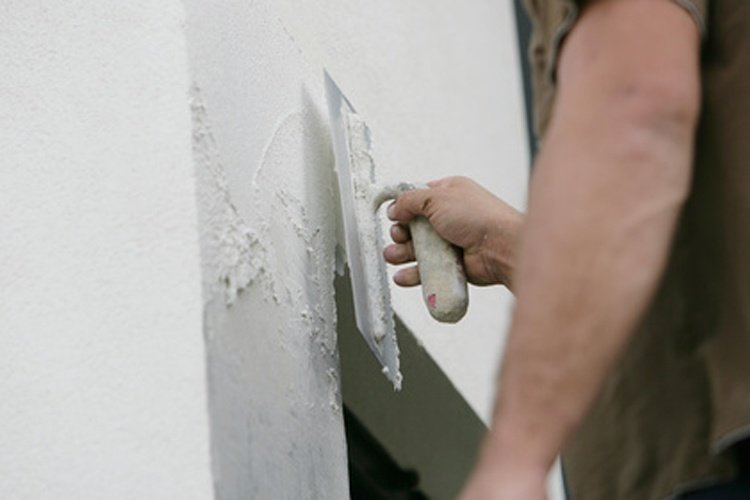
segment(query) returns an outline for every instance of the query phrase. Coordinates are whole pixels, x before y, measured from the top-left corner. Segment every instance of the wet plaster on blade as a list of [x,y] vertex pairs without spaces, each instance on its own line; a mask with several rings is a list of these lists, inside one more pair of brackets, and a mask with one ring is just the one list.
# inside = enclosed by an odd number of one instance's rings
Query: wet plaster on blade
[[[243,206],[233,202],[232,189],[243,188],[229,185],[199,87],[192,89],[193,143],[199,182],[198,197],[204,282],[204,330],[209,346],[209,384],[211,389],[212,445],[219,497],[232,497],[237,493],[263,496],[264,484],[284,484],[285,472],[274,469],[273,463],[283,463],[292,468],[308,461],[303,453],[330,453],[328,438],[308,434],[318,425],[309,419],[341,420],[341,396],[338,354],[336,343],[336,309],[333,284],[336,264],[336,197],[329,136],[317,126],[321,119],[310,110],[292,111],[281,118],[267,142],[249,186],[250,204]],[[316,476],[329,477],[328,465],[311,463]],[[294,158],[292,151],[303,151],[310,158]],[[272,353],[268,359],[256,359],[262,352]]]
[[[355,210],[359,232],[358,236],[367,287],[367,294],[370,305],[370,323],[374,340],[382,350],[385,337],[393,343],[396,373],[394,377],[394,387],[399,390],[403,378],[399,368],[399,354],[388,280],[382,255],[383,242],[381,226],[375,201],[379,189],[375,177],[376,165],[373,155],[371,134],[365,122],[355,113],[342,109],[347,131]],[[389,375],[389,368],[385,365],[382,370],[385,375]]]

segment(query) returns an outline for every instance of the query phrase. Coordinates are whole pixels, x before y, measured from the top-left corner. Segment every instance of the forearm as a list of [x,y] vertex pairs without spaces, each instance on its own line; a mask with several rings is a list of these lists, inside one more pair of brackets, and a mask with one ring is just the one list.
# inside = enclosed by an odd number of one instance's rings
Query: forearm
[[689,161],[684,154],[661,155],[647,153],[617,154],[603,147],[599,153],[571,154],[591,149],[588,138],[580,140],[551,137],[544,155],[537,166],[538,174],[532,189],[532,199],[518,277],[518,302],[506,352],[493,434],[503,445],[500,449],[517,459],[519,449],[532,461],[548,466],[581,419],[611,366],[626,344],[658,281],[685,189],[676,185],[649,196],[653,186],[623,187],[630,181],[626,177],[587,191],[578,185],[602,165],[630,172],[637,161],[639,168],[670,170],[680,168],[669,164]]
[[[698,107],[660,105],[658,85],[634,88],[634,96],[617,96],[622,89],[599,84],[572,61],[561,77],[561,96],[536,167],[516,284],[518,302],[506,350],[492,432],[484,450],[483,466],[546,470],[586,412],[614,363],[626,346],[659,281],[682,203],[688,190],[693,131]],[[686,99],[672,102],[697,103],[697,89],[687,89]]]

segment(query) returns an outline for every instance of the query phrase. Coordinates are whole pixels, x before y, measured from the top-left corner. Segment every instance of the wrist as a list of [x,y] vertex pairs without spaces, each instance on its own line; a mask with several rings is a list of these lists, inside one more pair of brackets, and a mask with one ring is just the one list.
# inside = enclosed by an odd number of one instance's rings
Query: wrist
[[546,491],[547,475],[534,472],[530,470],[519,472],[508,469],[484,467],[481,463],[474,470],[470,479],[461,495],[461,500],[542,500],[547,498]]
[[524,218],[523,214],[514,210],[512,213],[506,215],[503,220],[497,221],[486,230],[480,249],[486,272],[493,283],[505,285],[513,291],[513,279],[515,274],[520,236]]
[[518,433],[511,433],[510,429],[505,429],[494,427],[489,432],[486,438],[481,452],[479,468],[488,473],[496,474],[501,472],[507,476],[521,478],[531,481],[538,480],[545,480],[556,457],[556,453],[551,453],[533,446],[531,442]]

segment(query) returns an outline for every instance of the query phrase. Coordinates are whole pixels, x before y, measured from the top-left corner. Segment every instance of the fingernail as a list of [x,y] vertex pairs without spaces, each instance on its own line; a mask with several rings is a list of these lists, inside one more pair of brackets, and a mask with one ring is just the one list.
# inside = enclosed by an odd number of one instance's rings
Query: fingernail
[[391,220],[395,220],[395,202],[393,202],[388,206],[387,210],[387,214],[388,216]]

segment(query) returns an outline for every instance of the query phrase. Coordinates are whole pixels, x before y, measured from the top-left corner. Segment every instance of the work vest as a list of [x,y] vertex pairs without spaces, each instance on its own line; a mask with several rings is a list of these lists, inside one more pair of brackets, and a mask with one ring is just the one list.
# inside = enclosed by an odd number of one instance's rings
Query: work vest
[[[626,351],[606,381],[594,405],[564,451],[563,464],[571,500],[645,500],[671,498],[692,488],[727,481],[737,473],[731,444],[750,436],[750,0],[671,0],[693,18],[702,33],[701,55],[702,107],[697,133],[690,195],[682,213],[667,266],[657,292]],[[555,96],[557,55],[567,33],[574,28],[581,9],[574,0],[525,0],[534,28],[529,53],[533,87],[535,129],[542,144]]]

